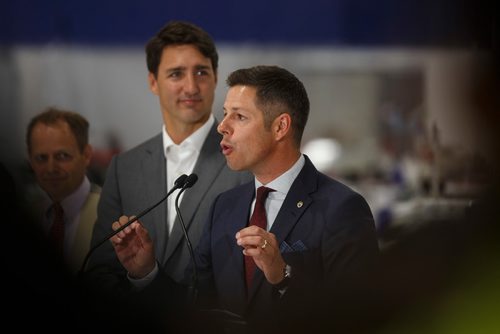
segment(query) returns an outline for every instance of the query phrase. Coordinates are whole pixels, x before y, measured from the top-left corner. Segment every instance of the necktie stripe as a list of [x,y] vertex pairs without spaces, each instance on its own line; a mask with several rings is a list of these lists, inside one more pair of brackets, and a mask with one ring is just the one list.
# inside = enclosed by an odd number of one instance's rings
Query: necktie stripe
[[64,212],[62,206],[56,201],[53,205],[53,222],[50,229],[49,233],[49,237],[56,250],[62,254],[63,254],[64,242]]
[[[255,225],[267,231],[267,222],[265,206],[265,202],[269,193],[275,190],[262,186],[257,189],[257,194],[256,198],[255,207],[252,215],[249,222],[249,226]],[[247,288],[247,291],[249,291],[251,287],[254,273],[256,268],[256,265],[252,257],[248,256],[244,256],[245,266],[245,276]]]

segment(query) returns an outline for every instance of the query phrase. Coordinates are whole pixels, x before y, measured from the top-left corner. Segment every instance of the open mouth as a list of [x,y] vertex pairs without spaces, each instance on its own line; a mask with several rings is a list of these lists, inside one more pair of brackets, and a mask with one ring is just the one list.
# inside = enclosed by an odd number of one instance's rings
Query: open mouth
[[233,150],[234,149],[230,146],[226,144],[222,143],[221,144],[220,146],[223,154],[226,155],[230,154]]

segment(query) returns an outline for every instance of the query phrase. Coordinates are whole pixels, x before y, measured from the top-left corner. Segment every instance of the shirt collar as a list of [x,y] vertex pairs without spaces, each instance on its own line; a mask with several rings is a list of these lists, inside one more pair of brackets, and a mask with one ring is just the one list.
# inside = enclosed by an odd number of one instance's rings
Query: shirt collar
[[[299,158],[295,164],[291,168],[281,175],[264,186],[274,189],[278,193],[286,195],[291,187],[294,181],[302,169],[305,163],[305,157],[301,154]],[[255,185],[256,189],[263,185],[255,177]],[[269,196],[275,195],[271,192]]]
[[82,183],[76,191],[61,201],[62,208],[68,213],[68,216],[74,216],[78,212],[79,212],[83,205],[90,191],[90,182],[86,175]]
[[[90,181],[86,175],[83,180],[79,187],[71,194],[63,199],[60,203],[64,211],[65,216],[71,219],[79,212],[84,204],[89,193],[91,188]],[[48,211],[51,208],[52,202],[49,197],[46,193],[46,198],[45,202],[47,203],[46,207]]]
[[[181,143],[177,146],[183,147],[192,146],[198,153],[200,152],[204,142],[209,133],[211,128],[215,121],[213,114],[211,114],[208,120],[198,129],[189,136]],[[162,128],[163,150],[164,154],[166,158],[167,149],[169,146],[176,145],[168,134],[164,124]]]

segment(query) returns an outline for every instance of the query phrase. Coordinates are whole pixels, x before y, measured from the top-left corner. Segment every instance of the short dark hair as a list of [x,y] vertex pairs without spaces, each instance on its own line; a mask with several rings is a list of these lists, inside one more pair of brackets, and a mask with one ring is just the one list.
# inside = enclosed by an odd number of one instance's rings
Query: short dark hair
[[290,114],[292,121],[292,127],[294,131],[294,139],[299,146],[308,117],[310,106],[309,99],[305,88],[302,82],[293,74],[287,70],[276,66],[268,66],[262,65],[249,68],[236,70],[229,75],[226,82],[229,87],[240,85],[252,86],[256,88],[256,104],[264,113],[264,120],[266,128],[270,127],[274,119],[282,113],[286,113]]
[[75,137],[80,152],[83,152],[88,143],[89,123],[85,118],[76,112],[59,109],[55,107],[48,107],[44,111],[32,118],[27,128],[26,141],[29,153],[31,153],[31,139],[33,128],[39,123],[47,125],[53,125],[60,121],[66,122]]
[[149,40],[145,47],[147,64],[148,71],[152,73],[157,77],[159,64],[160,64],[162,53],[164,48],[171,45],[193,45],[206,57],[210,59],[215,74],[217,73],[218,63],[218,54],[213,40],[209,34],[199,27],[191,23],[182,21],[171,21],[164,26],[156,35]]

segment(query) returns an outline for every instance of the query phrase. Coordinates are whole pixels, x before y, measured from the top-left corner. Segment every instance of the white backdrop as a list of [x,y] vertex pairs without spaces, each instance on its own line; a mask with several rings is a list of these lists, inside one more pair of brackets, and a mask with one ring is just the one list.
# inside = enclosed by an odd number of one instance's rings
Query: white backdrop
[[[216,117],[220,117],[225,91],[225,79],[228,73],[234,69],[260,64],[277,64],[294,72],[304,83],[311,99],[311,113],[303,142],[318,136],[335,136],[346,149],[342,158],[343,164],[360,169],[372,165],[378,158],[377,135],[378,123],[377,114],[381,101],[381,78],[384,74],[420,70],[425,78],[421,105],[429,123],[437,122],[441,130],[441,142],[459,145],[470,143],[465,132],[454,133],[457,124],[467,124],[467,120],[458,115],[456,105],[448,95],[441,94],[449,81],[468,57],[461,52],[433,50],[385,49],[289,48],[223,45],[219,47],[220,60],[219,79],[214,110]],[[87,117],[91,125],[91,143],[98,148],[106,146],[107,134],[112,133],[118,137],[124,149],[130,148],[159,132],[161,128],[161,118],[157,98],[148,89],[144,50],[140,48],[103,48],[65,47],[58,45],[46,45],[42,47],[18,47],[2,51],[0,67],[2,71],[1,85],[2,117],[2,150],[18,157],[24,155],[24,130],[30,118],[48,106],[58,106],[76,111]]]

